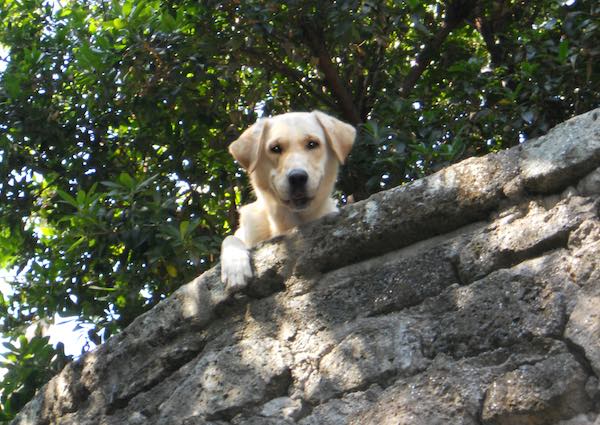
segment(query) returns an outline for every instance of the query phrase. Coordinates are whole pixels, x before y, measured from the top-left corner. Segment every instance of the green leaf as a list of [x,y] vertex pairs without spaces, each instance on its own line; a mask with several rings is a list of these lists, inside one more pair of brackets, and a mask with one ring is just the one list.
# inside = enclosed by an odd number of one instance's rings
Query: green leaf
[[185,239],[190,223],[189,221],[182,221],[179,226],[180,234],[181,239]]
[[21,82],[20,78],[16,75],[11,73],[5,73],[3,80],[4,86],[7,92],[10,97],[16,98],[20,96],[22,92],[21,87]]
[[161,25],[161,29],[166,32],[174,32],[178,27],[176,19],[169,13],[164,11],[161,15],[161,19],[160,21]]
[[107,187],[114,189],[122,190],[125,188],[122,184],[109,181],[102,181],[101,184]]
[[80,189],[79,191],[78,189],[76,201],[79,207],[85,206],[87,198],[87,195],[85,191]]
[[149,186],[157,179],[158,175],[159,174],[156,174],[152,176],[138,184],[137,189],[139,191],[145,189]]
[[560,43],[559,45],[558,54],[558,58],[559,62],[564,63],[567,61],[569,53],[569,44],[567,39],[563,39]]
[[418,0],[407,0],[406,2],[411,10],[414,10],[418,8],[421,4],[422,3]]
[[85,236],[82,236],[76,240],[67,250],[66,252],[68,253],[74,250],[84,242],[86,238]]
[[123,16],[127,17],[130,16],[131,13],[134,6],[134,2],[131,0],[127,0],[123,3],[122,12]]
[[117,18],[112,21],[112,23],[113,27],[118,30],[120,30],[126,27],[126,21],[121,18]]
[[166,267],[167,272],[169,276],[173,278],[177,277],[178,273],[177,268],[174,266],[170,264],[169,263]]
[[93,290],[102,291],[114,292],[118,290],[118,288],[102,287],[95,285],[89,285],[86,287]]
[[80,46],[78,57],[84,66],[91,68],[103,68],[103,59],[101,53],[95,49],[94,49],[87,43],[85,43]]
[[63,201],[71,205],[76,208],[80,207],[79,206],[79,203],[74,197],[67,193],[59,189],[58,188],[56,192]]
[[125,187],[129,189],[134,189],[135,187],[135,182],[132,177],[128,174],[124,172],[119,175],[118,182],[122,184]]

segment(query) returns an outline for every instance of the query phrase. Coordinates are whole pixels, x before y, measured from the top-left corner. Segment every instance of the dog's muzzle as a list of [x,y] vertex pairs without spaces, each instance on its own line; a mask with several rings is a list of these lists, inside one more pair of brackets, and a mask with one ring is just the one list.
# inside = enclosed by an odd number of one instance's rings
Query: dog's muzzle
[[305,170],[301,169],[292,169],[287,175],[290,198],[289,202],[292,207],[299,210],[307,207],[311,200],[307,195],[306,188],[309,176]]

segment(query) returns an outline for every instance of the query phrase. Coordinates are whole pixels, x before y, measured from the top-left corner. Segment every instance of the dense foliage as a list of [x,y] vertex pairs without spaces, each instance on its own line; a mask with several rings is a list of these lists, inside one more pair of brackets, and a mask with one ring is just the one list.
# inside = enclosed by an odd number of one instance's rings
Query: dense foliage
[[361,199],[373,192],[407,182],[467,156],[487,153],[542,134],[559,122],[599,105],[600,96],[600,5],[592,0],[526,2],[522,0],[299,1],[173,0],[84,1],[0,0],[0,45],[9,49],[0,78],[0,267],[16,271],[11,293],[0,299],[3,332],[21,342],[9,346],[8,374],[1,385],[0,420],[11,418],[48,376],[31,370],[55,367],[60,357],[41,335],[28,342],[22,335],[26,326],[54,315],[75,315],[95,326],[89,338],[97,342],[124,327],[145,310],[214,263],[221,238],[235,227],[236,206],[250,197],[245,179],[226,151],[226,145],[259,116],[294,110],[322,109],[360,127],[357,145],[340,179],[340,200]]

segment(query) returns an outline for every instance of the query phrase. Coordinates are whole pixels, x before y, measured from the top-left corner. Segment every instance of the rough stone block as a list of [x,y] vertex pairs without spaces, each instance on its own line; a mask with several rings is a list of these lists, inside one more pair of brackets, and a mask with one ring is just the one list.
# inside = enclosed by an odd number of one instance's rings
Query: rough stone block
[[425,178],[379,194],[252,249],[255,276],[243,294],[228,295],[220,281],[218,266],[190,282],[101,346],[72,363],[46,385],[13,421],[13,425],[292,425],[383,424],[430,425],[599,425],[600,395],[598,376],[600,369],[600,233],[598,173],[600,162],[600,109],[571,119],[541,138],[502,152],[461,162]]
[[580,412],[587,412],[593,405],[585,390],[585,386],[588,375],[570,353],[565,353],[554,356],[532,365],[522,365],[516,370],[507,373],[494,381],[489,388],[483,405],[482,418],[485,425],[543,425],[555,423],[562,419],[568,419]]

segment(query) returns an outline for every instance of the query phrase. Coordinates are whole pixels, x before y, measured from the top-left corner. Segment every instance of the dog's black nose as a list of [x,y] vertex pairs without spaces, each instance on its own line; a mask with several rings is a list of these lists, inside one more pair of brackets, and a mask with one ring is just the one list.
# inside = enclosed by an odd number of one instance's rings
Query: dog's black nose
[[308,175],[306,171],[301,169],[293,169],[287,175],[289,183],[292,189],[302,189],[305,185],[308,179]]

